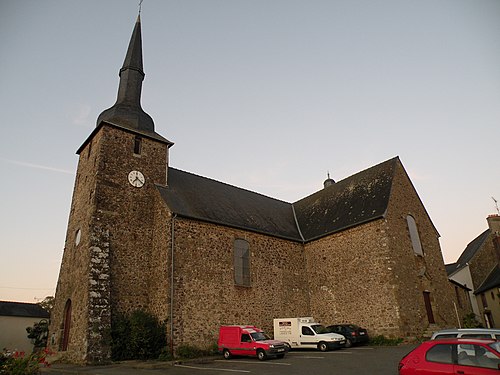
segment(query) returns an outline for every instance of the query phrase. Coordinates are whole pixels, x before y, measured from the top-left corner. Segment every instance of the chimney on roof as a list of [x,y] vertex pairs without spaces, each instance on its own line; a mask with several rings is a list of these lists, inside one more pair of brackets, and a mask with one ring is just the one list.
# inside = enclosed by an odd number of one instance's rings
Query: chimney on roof
[[487,220],[489,228],[493,235],[495,235],[500,236],[500,215],[494,214],[487,216]]
[[335,181],[334,180],[330,178],[330,175],[328,171],[327,173],[327,178],[324,182],[324,188],[328,188],[327,187],[335,184]]

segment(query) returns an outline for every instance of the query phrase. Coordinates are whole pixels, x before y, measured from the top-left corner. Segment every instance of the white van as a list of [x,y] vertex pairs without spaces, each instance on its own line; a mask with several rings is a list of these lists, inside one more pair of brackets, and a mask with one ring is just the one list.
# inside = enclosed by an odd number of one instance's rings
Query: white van
[[487,339],[500,340],[500,329],[473,328],[464,328],[462,329],[447,329],[438,331],[433,333],[430,340],[453,338],[470,338]]
[[291,348],[316,348],[321,351],[326,351],[330,349],[341,348],[345,346],[346,341],[344,336],[334,333],[328,333],[325,327],[319,323],[315,321],[313,317],[300,317],[296,318],[286,318],[274,319],[274,339],[285,342]]

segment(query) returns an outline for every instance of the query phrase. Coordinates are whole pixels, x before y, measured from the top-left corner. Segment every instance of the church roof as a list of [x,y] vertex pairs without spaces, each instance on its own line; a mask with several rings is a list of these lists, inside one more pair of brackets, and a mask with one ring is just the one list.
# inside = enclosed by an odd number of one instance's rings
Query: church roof
[[166,144],[169,147],[174,144],[154,131],[154,122],[151,116],[142,109],[141,104],[141,99],[142,83],[145,76],[143,69],[141,25],[140,14],[136,20],[122,68],[120,69],[119,74],[120,78],[117,99],[113,106],[103,111],[98,117],[96,127],[92,133],[75,153],[79,154],[104,123],[139,135],[154,139]]
[[294,205],[300,229],[305,239],[311,240],[361,224],[384,216],[388,205],[395,168],[398,158],[393,158],[342,180],[298,201]]
[[197,175],[169,167],[168,172],[168,187],[157,186],[170,211],[182,216],[271,235],[297,241],[301,240],[294,220],[292,208],[290,204],[276,199]]
[[171,211],[181,216],[215,223],[271,235],[301,242],[305,242],[373,220],[384,216],[388,205],[394,172],[398,158],[394,158],[342,180],[292,204],[210,179],[169,167],[168,187],[157,186],[161,195]]

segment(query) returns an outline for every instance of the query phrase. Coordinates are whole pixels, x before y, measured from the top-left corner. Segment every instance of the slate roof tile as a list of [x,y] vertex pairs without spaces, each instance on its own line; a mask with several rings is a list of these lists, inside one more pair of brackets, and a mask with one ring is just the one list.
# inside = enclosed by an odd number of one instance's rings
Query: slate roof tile
[[8,316],[25,317],[48,318],[50,317],[50,314],[40,306],[38,304],[30,303],[17,302],[5,301],[0,301],[0,316]]
[[204,177],[170,167],[167,187],[157,186],[162,197],[171,211],[181,216],[243,229],[301,242],[305,242],[373,220],[383,217],[387,209],[396,165],[400,160],[396,157],[358,173],[321,190],[292,204]]

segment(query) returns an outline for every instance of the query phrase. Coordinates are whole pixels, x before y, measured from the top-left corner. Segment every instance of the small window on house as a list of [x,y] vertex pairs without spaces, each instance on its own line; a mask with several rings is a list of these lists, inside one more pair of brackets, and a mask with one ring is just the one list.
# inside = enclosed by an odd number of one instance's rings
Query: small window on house
[[236,285],[245,286],[250,286],[250,257],[249,244],[246,240],[240,239],[236,239],[234,242],[234,277]]
[[134,143],[134,154],[140,155],[141,153],[142,140],[141,137],[137,136],[135,136]]
[[487,308],[488,306],[486,298],[486,296],[483,292],[480,296],[481,296],[481,300],[483,305],[483,308]]
[[409,231],[412,244],[413,250],[416,255],[423,256],[423,251],[421,243],[419,236],[418,229],[414,218],[410,215],[408,215],[407,218],[407,223]]
[[457,301],[459,307],[463,307],[462,304],[461,296],[460,295],[460,290],[457,285],[456,287],[455,285],[455,290]]

